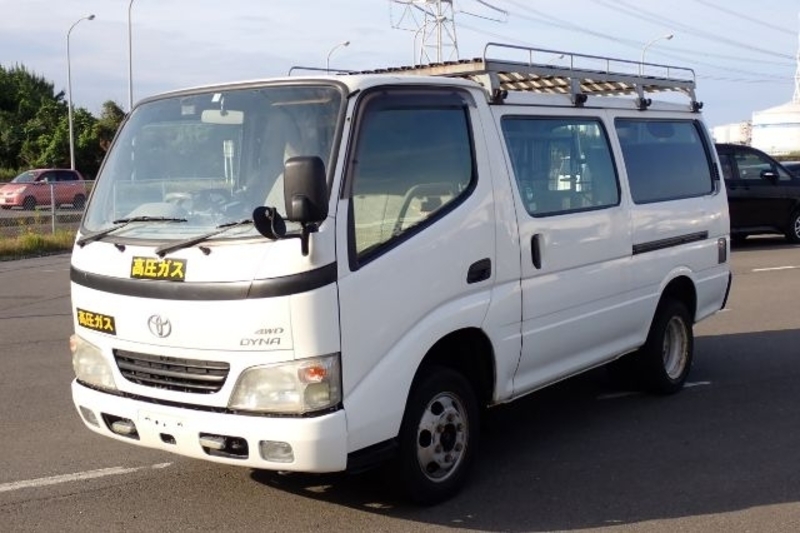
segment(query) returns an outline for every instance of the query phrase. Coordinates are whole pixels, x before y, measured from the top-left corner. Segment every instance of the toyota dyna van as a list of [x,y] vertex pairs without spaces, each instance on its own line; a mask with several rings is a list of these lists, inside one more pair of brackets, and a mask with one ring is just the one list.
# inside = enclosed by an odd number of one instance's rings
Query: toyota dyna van
[[308,71],[278,79],[211,86],[168,93],[140,101],[125,120],[101,168],[74,246],[70,271],[75,333],[70,341],[75,375],[71,390],[77,411],[88,429],[119,441],[220,463],[267,470],[321,473],[361,469],[383,458],[396,465],[397,481],[414,501],[430,504],[450,497],[462,486],[476,457],[481,412],[603,364],[654,393],[673,394],[683,386],[693,361],[693,325],[724,307],[731,281],[727,201],[714,147],[703,123],[691,69],[490,43],[479,59],[357,73]]

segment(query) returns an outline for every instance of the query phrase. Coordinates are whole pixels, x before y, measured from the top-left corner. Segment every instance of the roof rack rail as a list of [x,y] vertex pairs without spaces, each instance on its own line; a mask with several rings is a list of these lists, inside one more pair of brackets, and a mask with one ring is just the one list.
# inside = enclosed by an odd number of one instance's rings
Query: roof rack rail
[[[583,106],[588,96],[637,95],[635,104],[639,110],[646,110],[652,102],[644,94],[669,91],[682,93],[690,98],[690,111],[697,112],[702,108],[702,102],[698,102],[695,95],[696,77],[693,69],[689,68],[553,50],[490,42],[485,45],[483,57],[426,65],[391,68],[359,72],[445,76],[471,79],[481,84],[486,90],[492,103],[502,103],[509,91],[521,91],[569,95],[574,106]],[[517,53],[521,57],[504,59],[490,58],[489,53],[494,48],[512,54]]]
[[358,71],[348,69],[330,68],[319,67],[299,66],[292,66],[286,75],[291,76],[297,71],[301,71],[320,72],[328,74],[336,75],[345,74],[354,74],[358,72]]

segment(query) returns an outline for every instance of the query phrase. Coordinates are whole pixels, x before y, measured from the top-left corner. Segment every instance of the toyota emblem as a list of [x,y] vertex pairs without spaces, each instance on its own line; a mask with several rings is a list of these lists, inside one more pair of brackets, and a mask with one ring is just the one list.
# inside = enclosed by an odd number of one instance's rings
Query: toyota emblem
[[148,320],[148,326],[151,333],[160,338],[166,338],[171,334],[172,328],[170,320],[160,315],[151,315]]

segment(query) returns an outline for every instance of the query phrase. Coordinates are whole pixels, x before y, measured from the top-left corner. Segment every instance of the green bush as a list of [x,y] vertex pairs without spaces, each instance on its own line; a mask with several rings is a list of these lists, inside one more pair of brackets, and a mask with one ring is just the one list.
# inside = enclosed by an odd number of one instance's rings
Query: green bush
[[20,173],[20,171],[15,169],[0,168],[0,183],[4,183],[10,181]]

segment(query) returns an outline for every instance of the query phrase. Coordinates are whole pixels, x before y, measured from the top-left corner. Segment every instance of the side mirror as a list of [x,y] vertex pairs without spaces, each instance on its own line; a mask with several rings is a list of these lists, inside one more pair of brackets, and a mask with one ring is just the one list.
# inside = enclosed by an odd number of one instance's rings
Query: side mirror
[[285,209],[287,220],[304,224],[319,223],[326,219],[328,214],[328,193],[327,178],[323,161],[317,156],[302,156],[289,158],[285,163],[284,176],[284,187]]
[[778,173],[773,170],[768,170],[766,169],[761,171],[760,176],[760,177],[769,181],[772,183],[774,183],[778,181]]

